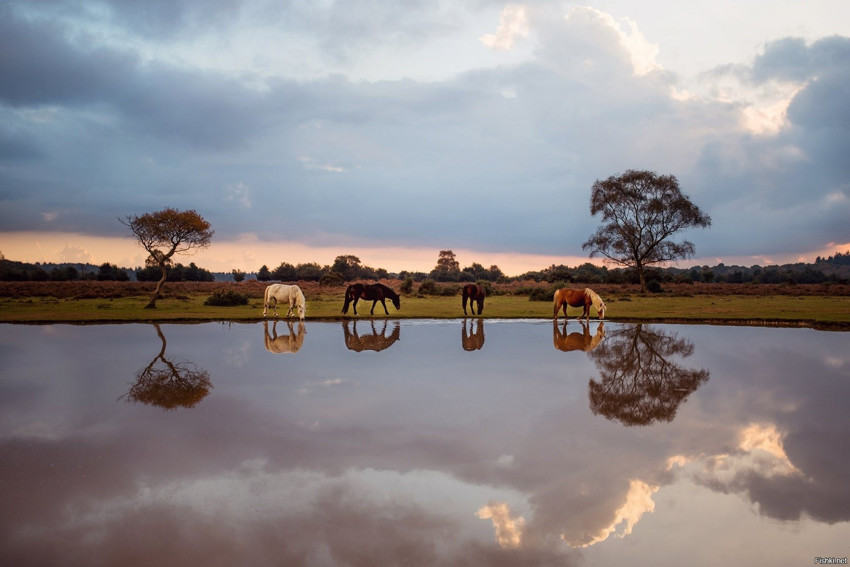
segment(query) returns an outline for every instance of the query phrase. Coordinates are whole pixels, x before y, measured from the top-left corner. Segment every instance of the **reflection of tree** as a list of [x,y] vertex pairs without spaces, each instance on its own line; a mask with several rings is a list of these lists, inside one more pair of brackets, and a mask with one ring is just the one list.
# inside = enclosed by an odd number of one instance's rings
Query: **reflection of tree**
[[464,317],[462,331],[462,346],[465,351],[469,351],[480,350],[483,346],[485,340],[484,331],[484,324],[482,319],[473,319],[469,324],[469,328],[467,328],[467,319]]
[[688,357],[694,352],[694,346],[691,342],[663,332],[652,327],[639,324],[609,333],[605,342],[589,354],[600,370],[601,381],[590,380],[589,385],[590,407],[594,414],[600,414],[609,419],[617,420],[628,426],[649,424],[655,421],[672,421],[680,404],[701,385],[709,379],[709,372],[704,369],[696,370],[683,368],[670,360],[673,357]]
[[277,321],[273,322],[271,335],[269,332],[268,322],[264,320],[264,341],[265,347],[269,352],[277,354],[286,353],[297,353],[301,348],[303,344],[306,331],[304,321],[299,321],[297,325],[297,331],[295,331],[292,321],[286,321],[289,331],[289,335],[277,335],[276,325]]
[[387,326],[387,321],[383,319],[383,326],[380,335],[375,328],[374,320],[370,321],[372,333],[370,334],[359,335],[357,331],[357,321],[353,321],[353,330],[349,329],[350,320],[345,320],[343,324],[345,339],[345,344],[348,349],[353,351],[360,352],[367,350],[376,351],[381,351],[389,347],[400,338],[400,326],[398,321],[394,321],[394,326],[390,336],[386,336]]
[[154,359],[136,375],[137,381],[123,397],[130,401],[172,409],[179,407],[191,408],[197,405],[209,392],[213,388],[207,371],[196,368],[194,364],[189,362],[174,363],[165,358],[166,340],[158,324],[153,324],[162,343],[162,348]]
[[553,344],[556,349],[567,352],[572,351],[582,351],[589,352],[598,346],[605,336],[604,323],[600,322],[597,327],[595,334],[591,335],[589,331],[589,325],[579,319],[579,322],[582,328],[582,333],[576,332],[567,334],[567,322],[565,319],[561,327],[559,327],[557,321],[553,321]]

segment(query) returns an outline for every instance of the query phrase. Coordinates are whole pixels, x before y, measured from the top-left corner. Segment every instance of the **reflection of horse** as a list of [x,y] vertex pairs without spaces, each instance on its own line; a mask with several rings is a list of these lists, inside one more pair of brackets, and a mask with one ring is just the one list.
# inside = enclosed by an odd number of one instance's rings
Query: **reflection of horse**
[[477,302],[478,306],[478,314],[480,315],[483,311],[485,292],[484,288],[478,284],[470,284],[465,284],[462,290],[462,304],[465,316],[467,313],[466,307],[468,298],[470,301],[470,308],[473,315],[476,315],[473,301]]
[[350,350],[361,352],[366,350],[377,351],[381,351],[389,347],[400,338],[400,326],[398,321],[394,321],[394,326],[390,336],[386,336],[387,323],[384,319],[382,330],[380,334],[376,331],[374,321],[371,322],[372,335],[359,335],[357,332],[357,321],[353,321],[353,332],[349,330],[349,321],[345,321],[343,325],[346,347]]
[[462,336],[462,346],[465,351],[469,351],[480,350],[483,346],[485,338],[484,335],[484,324],[482,319],[475,319],[469,323],[469,333],[467,330],[467,320],[463,319]]
[[373,314],[376,303],[380,301],[384,308],[387,315],[389,314],[385,303],[385,299],[390,299],[397,310],[400,309],[400,298],[398,294],[390,288],[380,283],[368,284],[356,283],[347,287],[345,294],[345,300],[342,313],[347,314],[349,306],[353,300],[353,306],[354,314],[357,314],[356,307],[359,299],[372,300],[373,304],[370,314]]
[[596,348],[605,336],[604,323],[600,322],[594,335],[590,336],[589,326],[581,321],[582,333],[576,332],[567,334],[567,324],[565,320],[561,329],[559,328],[557,322],[553,322],[553,341],[555,349],[567,352],[570,351],[583,351],[588,352]]
[[293,307],[297,308],[299,319],[304,320],[306,309],[306,304],[304,295],[298,285],[272,284],[266,287],[264,295],[264,306],[263,317],[267,316],[268,309],[271,305],[274,311],[274,316],[277,317],[276,306],[278,302],[287,302],[289,307],[286,317],[293,315]]
[[577,318],[584,316],[586,320],[589,320],[590,306],[596,307],[598,319],[604,319],[606,306],[598,294],[589,288],[583,290],[579,290],[567,288],[562,288],[555,291],[553,298],[554,300],[554,309],[553,318],[557,319],[559,310],[563,306],[564,317],[568,319],[567,312],[567,306],[584,308],[583,314]]
[[264,342],[266,350],[274,354],[291,353],[297,353],[301,348],[303,344],[305,332],[305,326],[302,320],[298,322],[297,333],[293,328],[293,322],[287,321],[289,335],[277,335],[276,328],[277,320],[273,323],[271,335],[269,334],[268,323],[264,320]]

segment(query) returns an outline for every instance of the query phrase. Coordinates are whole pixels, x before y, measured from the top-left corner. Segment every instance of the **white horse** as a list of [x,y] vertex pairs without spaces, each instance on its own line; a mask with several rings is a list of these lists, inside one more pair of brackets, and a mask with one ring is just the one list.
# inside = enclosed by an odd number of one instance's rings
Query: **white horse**
[[267,316],[269,307],[272,307],[275,317],[278,317],[276,306],[278,302],[286,302],[290,306],[286,315],[289,318],[293,313],[293,307],[297,308],[299,318],[303,321],[306,311],[306,301],[303,293],[297,285],[273,284],[266,287],[264,295],[264,306],[263,317]]
[[299,321],[297,327],[297,331],[293,328],[293,324],[290,320],[286,322],[289,333],[288,335],[277,335],[276,328],[277,321],[273,322],[271,335],[269,331],[268,321],[264,321],[264,340],[265,348],[270,352],[274,354],[291,353],[297,353],[301,348],[303,344],[306,331],[304,321]]

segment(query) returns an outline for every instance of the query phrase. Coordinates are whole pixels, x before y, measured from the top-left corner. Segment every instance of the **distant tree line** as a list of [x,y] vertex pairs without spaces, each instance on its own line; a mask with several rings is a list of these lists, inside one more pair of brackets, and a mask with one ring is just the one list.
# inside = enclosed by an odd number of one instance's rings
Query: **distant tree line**
[[[29,263],[0,259],[0,281],[77,281],[86,280],[109,281],[130,281],[134,276],[137,281],[158,281],[162,273],[158,267],[139,267],[134,270],[119,267],[109,263],[104,263],[99,266],[88,264],[55,264]],[[209,271],[199,267],[192,262],[188,267],[178,263],[167,268],[167,281],[215,281],[215,276]]]
[[[184,266],[179,263],[172,265],[166,267],[166,281],[173,282],[185,281],[198,282],[210,282],[215,281],[215,277],[210,271],[196,266],[193,261],[189,266]],[[157,266],[148,266],[144,268],[136,268],[135,275],[137,280],[146,282],[159,281],[161,277],[161,269]]]
[[[314,281],[327,285],[337,285],[356,280],[399,279],[412,282],[482,282],[505,283],[518,281],[559,282],[582,284],[637,284],[641,281],[636,270],[627,268],[610,268],[587,263],[573,267],[553,265],[538,271],[531,271],[515,276],[507,276],[495,265],[486,268],[477,262],[461,269],[452,250],[442,250],[434,269],[429,272],[413,271],[389,272],[385,269],[364,266],[358,257],[351,255],[339,255],[331,266],[312,262],[294,265],[284,262],[271,271],[265,264],[256,272],[256,279],[263,281]],[[850,279],[850,251],[825,258],[818,257],[814,264],[801,263],[772,266],[728,266],[722,263],[712,266],[697,266],[689,268],[652,268],[645,271],[648,288],[658,291],[664,283],[758,283],[772,284],[847,283]],[[158,267],[128,269],[105,263],[99,266],[88,264],[30,264],[0,258],[0,281],[70,281],[74,280],[157,281],[161,275]],[[179,263],[168,267],[167,281],[215,281],[216,277],[230,274],[215,274],[191,263],[187,267]],[[250,275],[235,269],[232,274],[233,281],[241,281]]]

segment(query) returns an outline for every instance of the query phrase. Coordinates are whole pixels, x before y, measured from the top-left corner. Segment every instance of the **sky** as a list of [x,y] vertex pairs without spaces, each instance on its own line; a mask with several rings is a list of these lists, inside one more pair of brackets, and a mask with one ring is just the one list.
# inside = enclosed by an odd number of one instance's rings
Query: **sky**
[[396,271],[433,269],[440,250],[453,249],[461,266],[496,264],[510,276],[556,264],[578,265],[589,260],[582,245],[601,223],[589,210],[592,183],[637,168],[677,177],[682,191],[712,219],[711,228],[688,230],[677,237],[695,243],[696,256],[680,264],[768,264],[807,261],[850,249],[850,7],[845,0],[767,0],[698,2],[603,0],[506,3],[487,0],[407,2],[248,0],[150,0],[144,3],[113,0],[13,0],[0,3],[0,253],[12,260],[107,262],[129,267],[142,265],[146,256],[119,219],[167,208],[196,209],[216,231],[209,249],[178,259],[216,271],[271,269],[283,262],[331,264],[337,255],[356,254],[365,265]]

